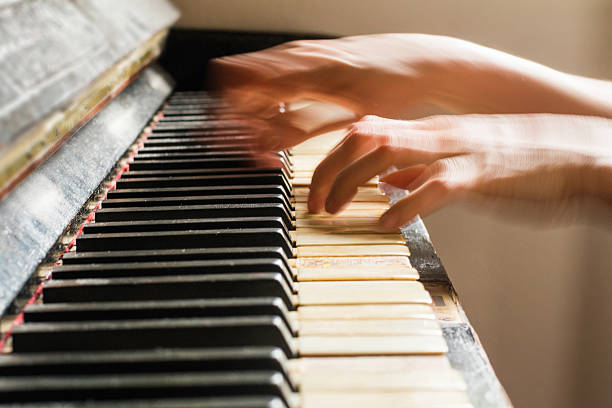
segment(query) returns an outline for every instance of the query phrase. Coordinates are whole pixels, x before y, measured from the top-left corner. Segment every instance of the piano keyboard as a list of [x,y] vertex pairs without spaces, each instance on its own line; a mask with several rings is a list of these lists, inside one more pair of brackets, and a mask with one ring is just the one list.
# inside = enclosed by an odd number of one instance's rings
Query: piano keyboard
[[226,106],[204,93],[175,93],[152,122],[143,145],[95,214],[95,222],[86,224],[76,240],[76,249],[66,254],[42,288],[42,301],[25,307],[24,322],[13,329],[12,352],[0,357],[0,406],[141,407],[436,407],[470,407],[464,381],[444,357],[447,347],[431,306],[431,298],[408,259],[409,251],[401,234],[380,233],[373,228],[377,217],[390,205],[373,180],[361,187],[354,201],[337,216],[308,215],[305,204],[312,170],[340,136],[333,133],[309,140],[291,151],[269,155],[263,168],[249,155],[252,138]]

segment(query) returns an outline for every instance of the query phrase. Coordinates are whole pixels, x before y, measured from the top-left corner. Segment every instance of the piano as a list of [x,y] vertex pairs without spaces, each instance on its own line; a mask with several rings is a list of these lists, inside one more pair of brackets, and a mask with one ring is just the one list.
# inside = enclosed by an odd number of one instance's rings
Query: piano
[[0,46],[0,124],[0,311],[1,315],[0,407],[303,407],[511,407],[420,219],[397,234],[375,233],[371,227],[377,216],[404,193],[371,181],[362,186],[354,202],[338,216],[309,215],[304,205],[313,168],[343,134],[331,132],[274,155],[265,166],[258,165],[249,150],[252,136],[237,120],[232,107],[202,86],[206,61],[215,56],[258,49],[298,37],[293,35],[171,30],[178,13],[168,1],[59,1],[43,3],[28,0],[0,5],[0,29],[5,40]]

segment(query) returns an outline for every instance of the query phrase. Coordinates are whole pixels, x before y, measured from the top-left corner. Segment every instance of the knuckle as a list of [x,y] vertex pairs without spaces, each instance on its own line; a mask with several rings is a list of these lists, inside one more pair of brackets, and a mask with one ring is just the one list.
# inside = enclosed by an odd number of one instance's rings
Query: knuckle
[[387,144],[383,144],[375,149],[375,154],[380,157],[383,158],[390,157],[394,156],[397,152],[397,148],[394,146]]
[[382,118],[378,116],[374,115],[365,115],[358,121],[364,123],[368,123],[377,122],[381,120]]
[[421,123],[424,129],[429,130],[443,130],[452,128],[454,119],[451,115],[435,115],[422,119]]
[[290,41],[284,44],[286,48],[297,48],[308,47],[312,45],[312,40],[293,40],[295,41]]
[[433,191],[440,194],[446,194],[450,192],[452,188],[451,184],[447,178],[441,176],[430,179],[426,186]]
[[356,129],[350,133],[348,137],[346,142],[349,144],[349,147],[358,145],[369,139],[370,135],[362,130],[358,129]]

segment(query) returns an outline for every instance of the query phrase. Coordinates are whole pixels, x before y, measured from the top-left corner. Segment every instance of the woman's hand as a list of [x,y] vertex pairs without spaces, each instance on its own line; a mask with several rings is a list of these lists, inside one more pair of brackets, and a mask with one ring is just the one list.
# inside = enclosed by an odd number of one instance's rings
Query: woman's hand
[[328,118],[319,126],[302,126],[316,122],[308,108],[279,113],[284,103],[305,100],[314,100],[334,103],[352,111],[359,117],[369,114],[393,118],[416,118],[427,106],[435,105],[456,113],[557,113],[591,115],[612,117],[612,85],[608,82],[572,76],[520,58],[469,42],[449,37],[418,34],[380,34],[325,40],[291,42],[262,51],[216,59],[211,64],[211,85],[227,94],[239,109],[250,114],[254,127],[259,130],[261,147],[265,149],[280,149],[294,145],[313,135],[346,125],[349,118],[343,114],[336,120]]
[[369,116],[351,126],[347,136],[318,167],[313,176],[308,204],[311,211],[318,212],[324,208],[331,213],[337,212],[353,198],[360,184],[394,167],[398,170],[384,176],[381,181],[411,191],[408,195],[397,202],[381,217],[380,224],[387,229],[395,229],[405,224],[418,214],[426,215],[450,202],[460,199],[470,192],[483,197],[515,199],[538,202],[560,202],[578,196],[598,196],[612,203],[612,120],[566,115],[529,115],[481,115],[441,116],[412,121],[402,121]]

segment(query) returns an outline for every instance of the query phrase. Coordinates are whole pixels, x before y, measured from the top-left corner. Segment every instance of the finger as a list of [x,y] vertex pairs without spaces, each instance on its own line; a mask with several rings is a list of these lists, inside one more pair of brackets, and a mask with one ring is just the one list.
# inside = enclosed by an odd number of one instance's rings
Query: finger
[[477,178],[477,168],[473,161],[475,157],[465,156],[455,156],[436,161],[425,168],[407,187],[411,192],[391,207],[379,220],[379,225],[384,229],[395,230],[409,222],[417,215],[425,216],[440,208],[459,196],[463,192],[474,188],[474,182]]
[[405,168],[386,175],[380,178],[380,181],[401,189],[405,189],[419,176],[420,176],[427,167],[427,165],[423,164],[417,164],[419,165],[410,166]]
[[452,192],[443,182],[438,179],[432,179],[425,183],[419,188],[400,200],[382,215],[379,221],[380,227],[385,230],[397,230],[402,226],[407,224],[418,215],[425,216],[446,204],[450,199]]
[[358,187],[375,176],[383,172],[395,163],[397,155],[397,151],[392,147],[384,145],[377,148],[356,160],[343,169],[334,180],[325,204],[326,211],[333,214],[337,212],[351,200],[357,192]]
[[326,199],[337,174],[350,163],[376,147],[377,142],[374,138],[362,133],[361,134],[349,133],[346,138],[330,152],[324,160],[318,165],[313,174],[308,200],[308,208],[310,212],[315,213],[321,212],[324,207]]

